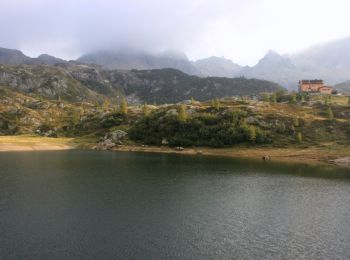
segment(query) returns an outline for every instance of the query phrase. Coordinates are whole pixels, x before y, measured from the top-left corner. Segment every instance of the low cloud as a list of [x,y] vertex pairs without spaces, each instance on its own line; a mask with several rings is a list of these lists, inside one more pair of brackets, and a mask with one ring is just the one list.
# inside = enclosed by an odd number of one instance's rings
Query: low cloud
[[0,5],[0,46],[20,49],[29,55],[35,56],[44,52],[68,59],[75,58],[84,53],[96,50],[126,47],[142,50],[153,51],[172,49],[184,51],[193,59],[213,55],[224,56],[244,64],[253,64],[269,49],[285,52],[295,51],[312,44],[350,35],[350,29],[347,25],[347,15],[350,5],[346,0],[318,1],[286,0],[250,0],[246,1],[230,0],[118,0],[17,0],[1,0]]

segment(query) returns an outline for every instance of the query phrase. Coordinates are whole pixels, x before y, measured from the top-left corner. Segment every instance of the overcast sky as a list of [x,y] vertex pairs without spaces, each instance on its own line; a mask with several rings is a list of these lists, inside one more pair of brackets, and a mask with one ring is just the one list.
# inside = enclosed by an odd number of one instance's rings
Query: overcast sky
[[128,46],[136,49],[151,50],[175,49],[185,52],[191,60],[213,55],[223,56],[243,65],[254,65],[270,48],[282,54],[297,52],[311,45],[350,36],[350,1],[344,0],[178,0],[174,1],[166,0],[0,0],[0,46],[20,49],[27,55],[36,56],[42,53],[47,53],[67,59],[73,59],[86,52],[99,49],[110,49]]

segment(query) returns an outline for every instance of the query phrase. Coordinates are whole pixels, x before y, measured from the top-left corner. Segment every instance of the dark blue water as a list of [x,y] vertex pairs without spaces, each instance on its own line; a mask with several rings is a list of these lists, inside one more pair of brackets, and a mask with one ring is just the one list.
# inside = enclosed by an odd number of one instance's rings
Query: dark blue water
[[224,158],[133,153],[65,151],[61,152],[38,152],[0,153],[0,259],[350,259],[350,171],[345,169],[288,164],[264,163]]

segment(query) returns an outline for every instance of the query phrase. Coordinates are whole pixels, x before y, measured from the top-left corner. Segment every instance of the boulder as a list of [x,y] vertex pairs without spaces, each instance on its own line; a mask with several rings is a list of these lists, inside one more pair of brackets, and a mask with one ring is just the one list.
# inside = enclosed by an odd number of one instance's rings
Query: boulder
[[332,161],[334,162],[334,163],[341,166],[345,166],[350,167],[350,157],[340,157],[342,158],[338,158]]
[[163,138],[161,142],[162,145],[168,145],[169,143],[166,138]]
[[107,140],[100,141],[95,147],[96,150],[109,150],[115,147],[117,145],[110,139],[105,139]]
[[262,158],[263,161],[270,161],[271,159],[272,158],[268,155],[264,155]]
[[168,116],[178,116],[178,113],[176,109],[171,109],[167,111],[166,114]]
[[114,143],[118,144],[122,144],[127,138],[127,132],[120,130],[116,130],[114,131],[109,133],[104,136],[103,140],[107,140],[109,139]]
[[55,131],[54,130],[50,130],[45,133],[44,134],[45,137],[57,137],[57,135]]
[[258,124],[259,122],[256,118],[252,116],[248,116],[246,120],[248,124]]

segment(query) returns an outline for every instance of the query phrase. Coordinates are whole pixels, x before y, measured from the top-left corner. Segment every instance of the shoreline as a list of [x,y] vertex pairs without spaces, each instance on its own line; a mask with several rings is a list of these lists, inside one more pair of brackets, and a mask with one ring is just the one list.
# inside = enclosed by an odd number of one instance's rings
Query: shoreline
[[272,162],[297,163],[315,165],[336,166],[350,168],[350,147],[316,147],[300,148],[294,147],[288,148],[266,147],[252,147],[240,146],[225,148],[219,148],[197,147],[186,148],[182,151],[178,151],[173,148],[164,146],[158,147],[154,146],[134,145],[121,145],[110,150],[112,151],[129,152],[162,153],[173,154],[178,154],[196,156],[201,156],[199,155],[225,157],[250,159],[258,161],[262,161],[264,156],[269,156]]
[[[320,147],[298,148],[294,147],[290,148],[260,147],[249,147],[239,146],[227,148],[216,148],[198,147],[186,148],[182,151],[178,151],[173,148],[163,146],[159,147],[154,146],[134,145],[119,145],[109,151],[126,152],[166,153],[169,154],[196,155],[214,156],[252,159],[261,161],[263,156],[269,155],[272,162],[283,162],[325,165],[332,165],[346,167],[350,167],[350,148],[344,147]],[[79,141],[73,138],[54,138],[31,136],[0,136],[0,152],[43,151],[73,150],[75,149],[90,150],[94,150],[95,143]]]
[[344,158],[348,158],[346,155],[336,156],[332,159],[327,156],[318,156],[325,150],[311,148],[307,149],[288,148],[246,147],[222,148],[208,148],[204,147],[186,148],[181,152],[169,147],[140,146],[128,145],[123,145],[112,149],[110,151],[129,152],[161,153],[173,154],[192,155],[218,156],[222,157],[241,158],[252,159],[261,161],[263,156],[267,155],[271,158],[270,162],[280,162],[301,163],[313,165],[322,165],[349,166],[341,163],[337,163],[337,159],[341,159],[340,162],[344,161]]

